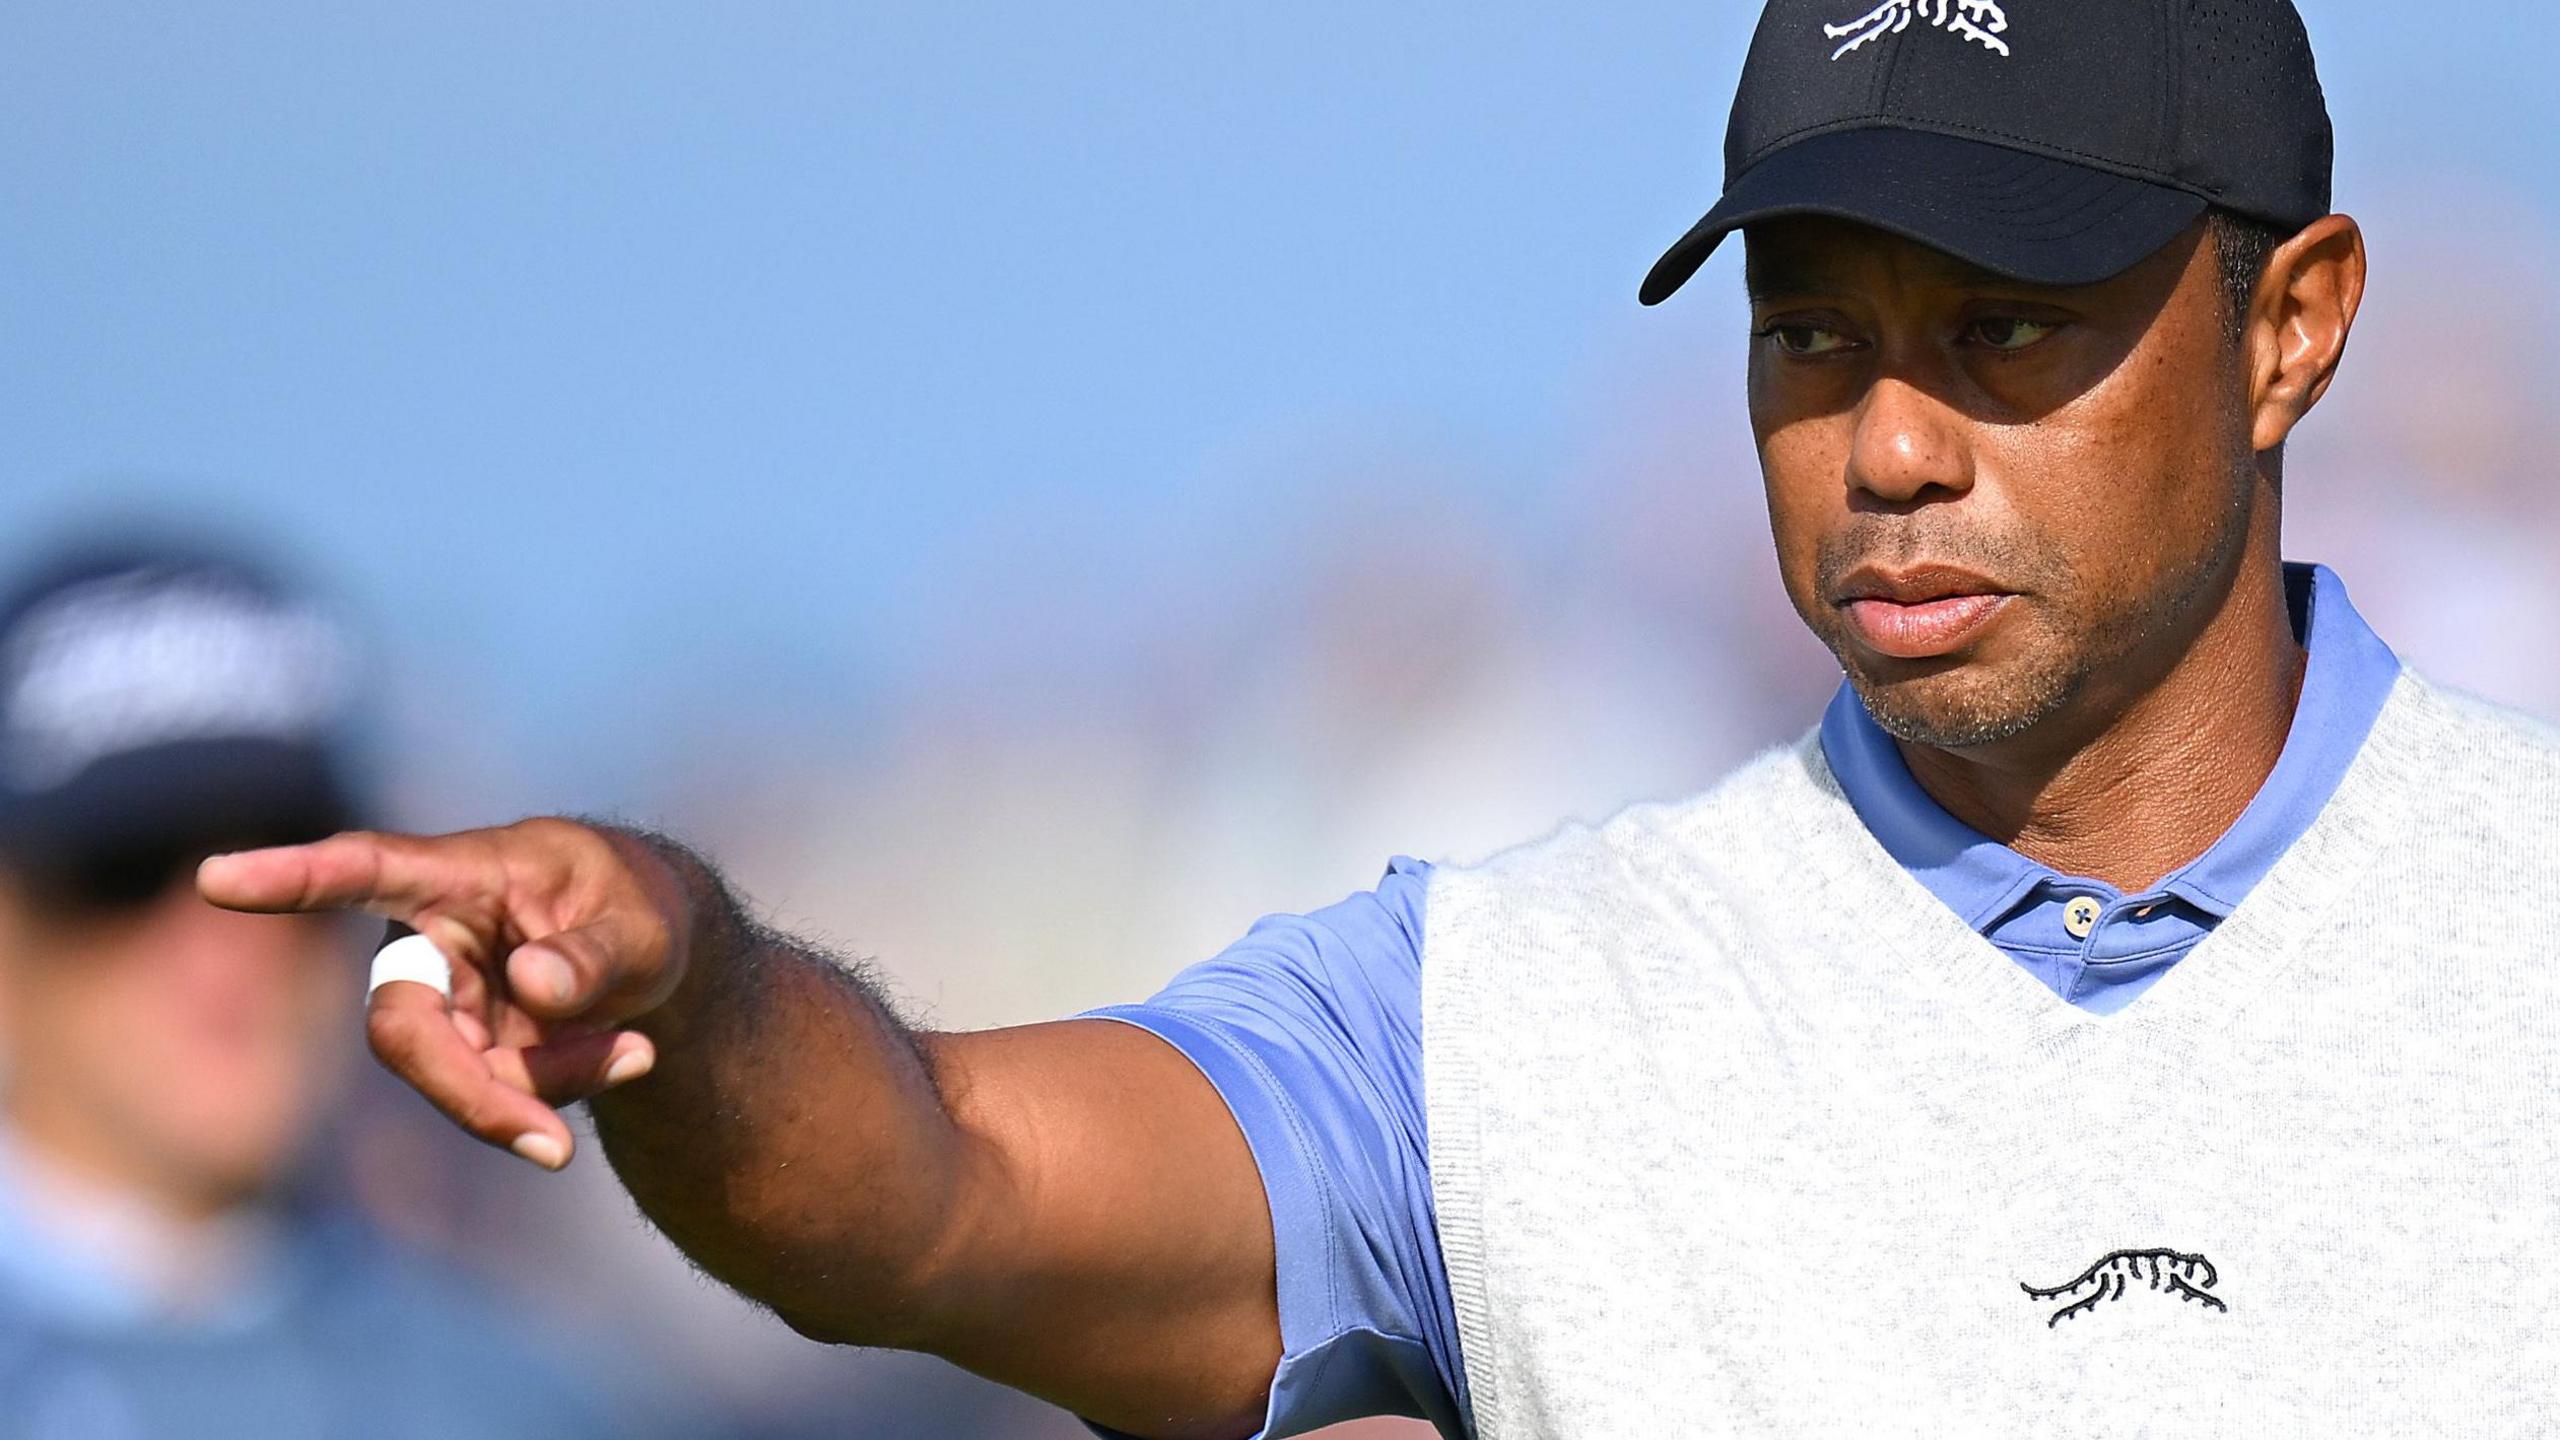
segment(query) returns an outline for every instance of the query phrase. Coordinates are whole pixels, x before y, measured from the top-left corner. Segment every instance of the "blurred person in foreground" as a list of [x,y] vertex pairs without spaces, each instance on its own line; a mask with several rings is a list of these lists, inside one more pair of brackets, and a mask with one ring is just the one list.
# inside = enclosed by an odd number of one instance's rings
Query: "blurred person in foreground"
[[342,1082],[344,1016],[356,1002],[358,938],[342,919],[235,915],[204,903],[188,879],[202,855],[234,846],[311,839],[347,825],[359,813],[348,775],[349,645],[333,620],[253,567],[225,557],[147,546],[73,547],[32,572],[0,609],[0,1440],[156,1440],[160,1437],[546,1437],[614,1434],[598,1397],[477,1293],[297,1194],[297,1154]]
[[937,1035],[905,1026],[857,971],[756,922],[706,862],[662,837],[557,819],[439,838],[364,835],[207,861],[206,893],[244,909],[367,908],[419,927],[453,960],[454,994],[394,981],[371,999],[374,1051],[472,1133],[558,1167],[571,1138],[551,1104],[588,1096],[604,1152],[647,1213],[702,1265],[813,1336],[934,1351],[1140,1437],[1244,1437],[1392,1410],[1493,1440],[1675,1435],[2543,1434],[2560,1411],[2560,1355],[2545,1304],[2560,1270],[2560,733],[2409,673],[2326,568],[2284,562],[2279,519],[2296,486],[2285,445],[2337,374],[2367,277],[2360,227],[2330,209],[2331,127],[2302,22],[2285,0],[2146,5],[1772,0],[1732,108],[1725,194],[1640,289],[1660,301],[1739,230],[1753,318],[1747,400],[1786,592],[1846,674],[1821,722],[1707,790],[1458,867],[1397,860],[1378,889],[1311,916],[1276,917],[1148,1003],[1047,1026]]

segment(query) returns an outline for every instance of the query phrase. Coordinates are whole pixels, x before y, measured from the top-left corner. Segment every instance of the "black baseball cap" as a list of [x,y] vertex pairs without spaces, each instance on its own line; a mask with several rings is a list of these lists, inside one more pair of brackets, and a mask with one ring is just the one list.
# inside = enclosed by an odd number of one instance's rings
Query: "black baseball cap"
[[166,545],[102,541],[70,544],[32,567],[0,603],[0,861],[91,898],[139,898],[166,882],[174,867],[206,849],[316,839],[358,820],[349,746],[353,655],[345,629],[322,607],[248,557]]
[[1829,215],[1895,233],[2009,278],[2060,286],[2109,279],[2162,247],[2212,206],[2294,230],[2330,211],[2333,134],[2304,25],[2289,0],[1883,0],[1772,0],[1764,9],[1743,70],[1726,138],[1724,190],[1718,203],[1654,265],[1639,291],[1643,304],[1657,304],[1683,284],[1734,229],[1786,215]]

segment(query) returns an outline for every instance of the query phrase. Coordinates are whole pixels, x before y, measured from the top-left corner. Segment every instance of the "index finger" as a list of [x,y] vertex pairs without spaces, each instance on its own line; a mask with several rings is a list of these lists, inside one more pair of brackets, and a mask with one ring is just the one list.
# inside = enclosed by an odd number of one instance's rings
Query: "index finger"
[[453,836],[442,840],[359,831],[346,832],[309,844],[245,851],[209,857],[198,866],[197,887],[207,901],[228,909],[265,913],[345,909],[359,909],[404,920],[433,905],[485,891],[494,860]]

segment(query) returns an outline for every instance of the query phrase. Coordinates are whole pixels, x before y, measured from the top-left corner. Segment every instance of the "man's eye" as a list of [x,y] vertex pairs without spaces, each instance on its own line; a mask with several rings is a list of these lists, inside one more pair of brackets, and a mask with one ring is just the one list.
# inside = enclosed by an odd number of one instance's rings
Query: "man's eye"
[[1969,338],[1994,351],[2012,352],[2025,349],[2050,335],[2059,327],[2054,324],[2013,317],[1994,317],[1973,322],[1968,328]]
[[1813,356],[1831,353],[1847,347],[1849,340],[1837,332],[1815,324],[1782,322],[1767,326],[1761,333],[1773,341],[1782,352],[1792,356]]

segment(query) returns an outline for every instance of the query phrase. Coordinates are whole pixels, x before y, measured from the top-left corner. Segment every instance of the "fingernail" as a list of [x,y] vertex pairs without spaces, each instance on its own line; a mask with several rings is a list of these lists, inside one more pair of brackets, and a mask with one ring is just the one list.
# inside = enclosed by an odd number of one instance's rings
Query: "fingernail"
[[650,1051],[642,1050],[623,1054],[612,1061],[605,1071],[604,1078],[607,1085],[618,1085],[645,1075],[653,1068],[654,1058]]
[[520,953],[517,961],[511,968],[515,985],[534,999],[553,1004],[563,1003],[569,998],[574,982],[574,976],[567,963],[557,955],[539,949]]
[[539,1132],[528,1132],[517,1137],[510,1147],[518,1156],[547,1170],[556,1171],[564,1166],[567,1158],[565,1148],[557,1139]]

